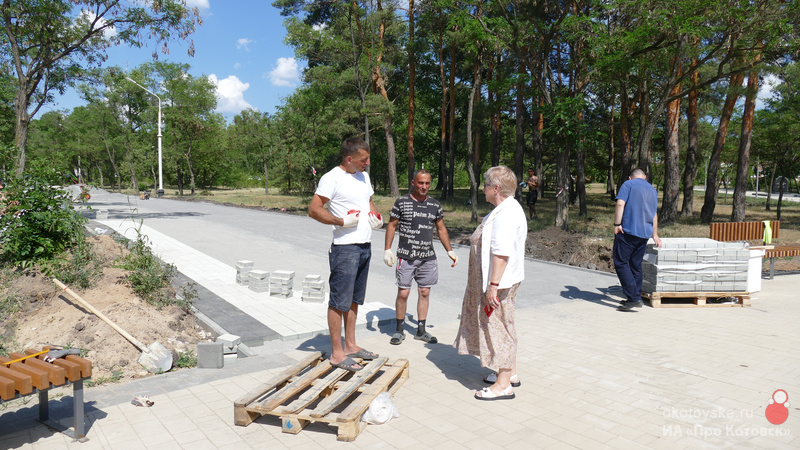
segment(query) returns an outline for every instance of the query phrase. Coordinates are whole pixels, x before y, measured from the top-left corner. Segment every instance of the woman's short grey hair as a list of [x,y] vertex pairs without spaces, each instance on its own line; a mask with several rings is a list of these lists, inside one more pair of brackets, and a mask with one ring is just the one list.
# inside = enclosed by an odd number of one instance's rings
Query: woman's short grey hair
[[500,194],[504,197],[510,197],[515,194],[518,182],[516,175],[514,174],[512,170],[505,166],[496,166],[488,169],[484,174],[484,183],[490,186],[498,185],[500,189]]

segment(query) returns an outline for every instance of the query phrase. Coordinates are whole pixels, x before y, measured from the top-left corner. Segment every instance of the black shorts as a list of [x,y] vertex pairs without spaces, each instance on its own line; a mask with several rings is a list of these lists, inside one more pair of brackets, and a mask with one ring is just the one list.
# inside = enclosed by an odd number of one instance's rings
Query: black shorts
[[528,192],[526,199],[527,205],[533,205],[537,202],[538,196],[538,192],[537,190],[533,190]]

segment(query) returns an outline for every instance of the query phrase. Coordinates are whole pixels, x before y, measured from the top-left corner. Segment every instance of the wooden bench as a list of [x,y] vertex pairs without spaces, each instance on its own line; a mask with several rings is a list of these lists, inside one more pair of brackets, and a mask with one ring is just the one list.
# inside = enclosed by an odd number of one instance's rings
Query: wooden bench
[[[732,222],[710,223],[710,238],[719,241],[738,241],[763,240],[765,227],[763,222],[760,221],[756,222]],[[800,245],[792,245],[780,246],[764,245],[765,253],[764,258],[769,258],[770,262],[770,279],[774,278],[774,259],[781,257],[791,257],[800,255]],[[780,226],[780,221],[770,221],[770,225],[772,232],[772,238],[779,238]]]
[[73,425],[74,433],[69,435],[75,440],[85,440],[83,385],[83,381],[91,377],[92,369],[91,361],[70,354],[62,358],[58,358],[51,362],[46,362],[47,348],[40,351],[28,349],[23,353],[11,353],[8,358],[0,356],[0,403],[31,395],[38,394],[39,404],[39,420],[46,423],[49,419],[48,395],[50,388],[72,384],[73,388]]

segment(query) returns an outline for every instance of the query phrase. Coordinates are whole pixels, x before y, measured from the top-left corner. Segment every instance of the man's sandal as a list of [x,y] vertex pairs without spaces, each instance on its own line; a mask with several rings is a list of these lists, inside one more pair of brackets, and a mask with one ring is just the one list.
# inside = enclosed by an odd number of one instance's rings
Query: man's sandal
[[357,352],[348,354],[347,356],[353,358],[360,358],[364,360],[372,360],[377,359],[379,355],[375,353],[362,348]]
[[397,332],[392,335],[392,336],[390,340],[390,344],[394,345],[398,345],[402,343],[405,338],[405,333],[401,332]]
[[427,332],[426,332],[421,335],[418,334],[413,337],[415,338],[413,339],[425,341],[424,342],[433,344],[438,343],[438,339]]

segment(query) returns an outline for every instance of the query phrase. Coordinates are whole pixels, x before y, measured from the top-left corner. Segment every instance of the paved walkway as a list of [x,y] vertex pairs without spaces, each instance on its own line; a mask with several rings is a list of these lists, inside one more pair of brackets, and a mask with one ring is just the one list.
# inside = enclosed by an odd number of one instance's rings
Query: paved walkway
[[[800,276],[790,275],[766,282],[750,308],[645,308],[632,314],[614,311],[615,300],[587,301],[577,296],[566,302],[518,311],[520,386],[514,401],[482,402],[472,399],[472,390],[482,387],[483,371],[475,358],[457,355],[449,343],[453,341],[459,324],[455,320],[436,328],[442,344],[426,346],[412,339],[391,347],[386,335],[365,330],[359,333],[359,344],[393,358],[408,358],[412,376],[393,398],[402,416],[384,425],[370,425],[352,444],[337,443],[334,428],[312,424],[297,435],[281,434],[279,421],[265,417],[246,427],[233,426],[233,402],[311,350],[324,349],[327,339],[269,343],[262,355],[243,359],[220,370],[194,369],[152,377],[143,381],[87,390],[88,442],[80,444],[35,422],[35,401],[14,411],[0,412],[0,448],[115,448],[224,448],[317,449],[345,446],[349,448],[581,448],[800,448],[800,411],[794,405],[800,393],[800,333],[797,326],[800,309],[796,291]],[[789,418],[783,425],[771,425],[764,414],[775,389],[783,389],[789,394]],[[72,399],[68,396],[52,401],[53,417],[68,416]],[[137,394],[150,394],[156,404],[151,408],[137,408],[127,402]]]
[[[313,423],[297,435],[282,434],[279,420],[267,416],[246,427],[233,426],[233,401],[314,350],[329,351],[329,339],[323,335],[287,340],[276,339],[250,349],[256,356],[243,358],[220,369],[187,369],[132,382],[86,389],[88,442],[79,443],[37,422],[37,400],[0,412],[0,448],[62,449],[219,448],[321,449],[335,447],[362,448],[618,448],[800,448],[800,410],[795,405],[800,395],[800,329],[797,325],[800,311],[796,293],[800,275],[780,276],[762,283],[763,291],[753,296],[751,308],[643,308],[633,313],[617,313],[613,277],[575,268],[527,261],[524,291],[519,300],[516,320],[519,337],[518,369],[522,384],[514,401],[480,402],[472,398],[486,372],[474,357],[457,355],[451,345],[459,328],[455,312],[464,281],[456,271],[446,273],[431,312],[437,313],[432,330],[442,343],[428,346],[409,338],[400,346],[389,345],[389,326],[363,328],[358,331],[359,345],[389,357],[409,359],[411,376],[393,398],[402,416],[385,425],[370,425],[353,443],[337,443],[335,429]],[[199,252],[188,259],[215,258],[230,270],[241,250],[226,240],[209,247],[201,236],[224,236],[229,230],[220,227],[215,234],[189,218],[214,217],[216,207],[206,207],[200,212],[175,212],[179,207],[153,201],[154,208],[169,206],[173,211],[166,221],[151,220],[163,213],[144,212],[153,230],[166,235]],[[768,423],[764,412],[777,388],[787,391],[790,403],[788,420],[779,426]],[[320,242],[311,242],[312,251],[294,248],[281,259],[287,263],[321,267]],[[51,417],[70,425],[71,390],[63,390],[64,396],[51,395]],[[391,277],[376,270],[369,280],[385,308],[390,308],[394,287],[384,282]],[[156,404],[151,408],[137,408],[129,403],[133,395],[149,394]],[[254,237],[247,245],[275,250],[281,245]],[[169,218],[183,220],[183,236],[169,229]],[[233,299],[216,300],[220,310],[235,308]],[[306,223],[276,217],[295,230]],[[231,221],[246,224],[251,212]]]

